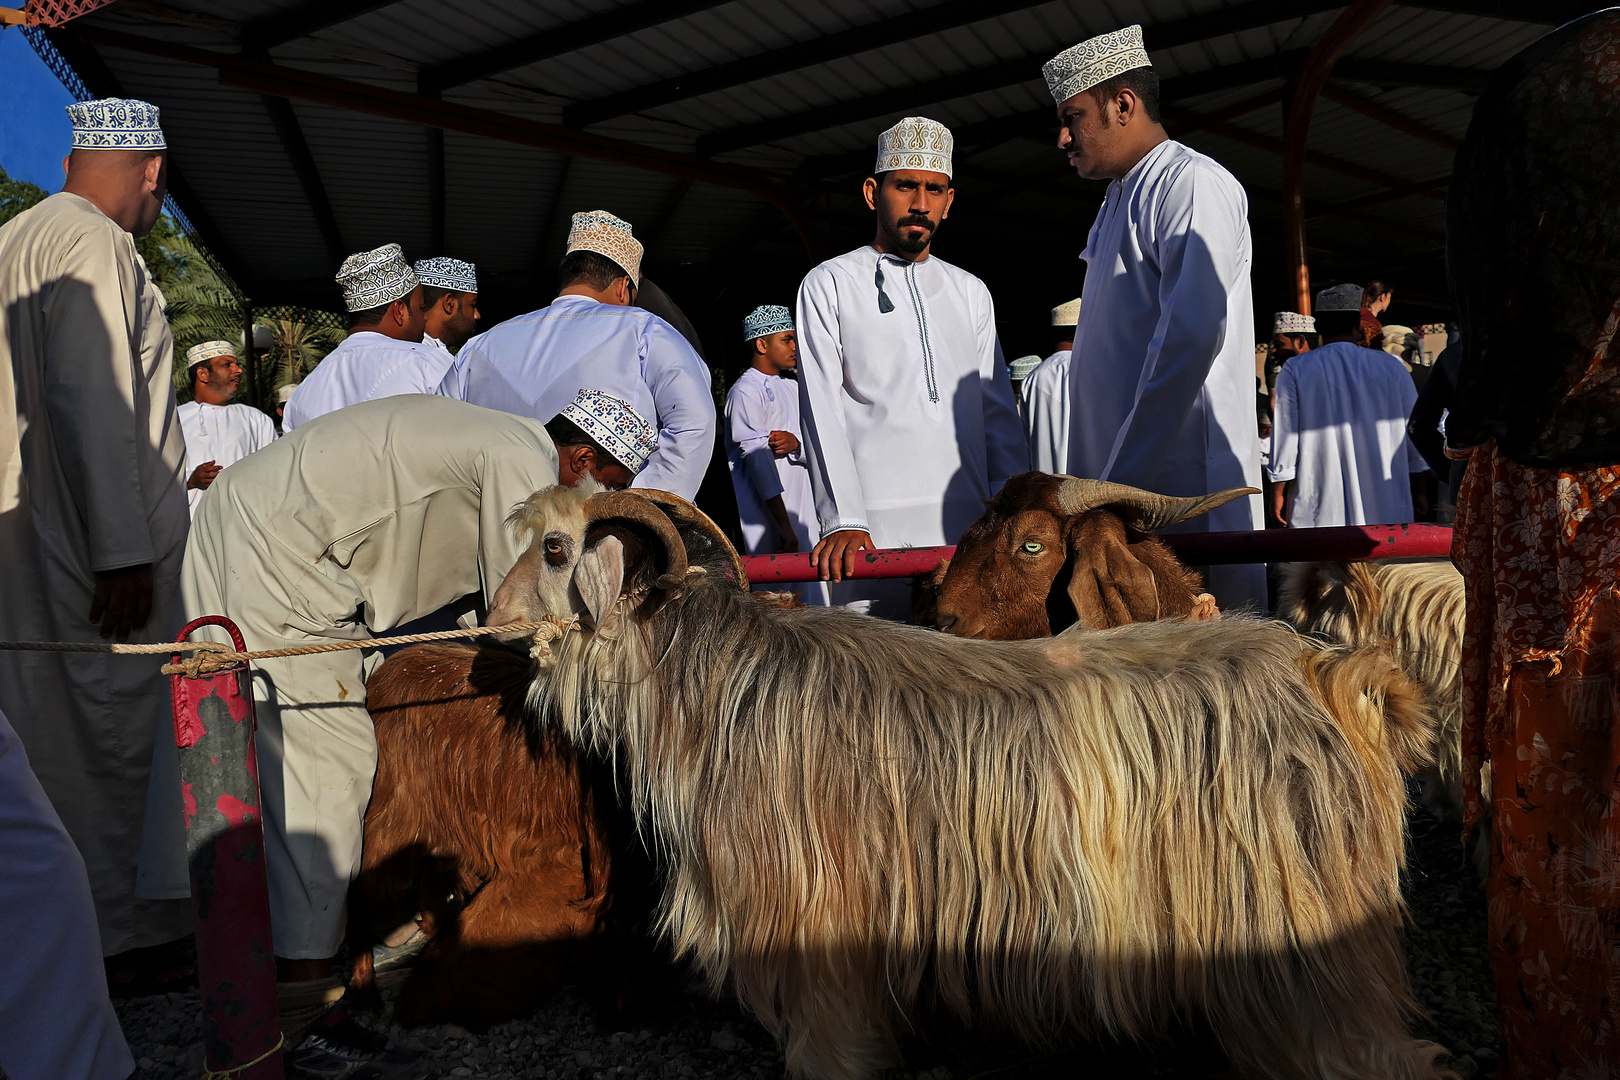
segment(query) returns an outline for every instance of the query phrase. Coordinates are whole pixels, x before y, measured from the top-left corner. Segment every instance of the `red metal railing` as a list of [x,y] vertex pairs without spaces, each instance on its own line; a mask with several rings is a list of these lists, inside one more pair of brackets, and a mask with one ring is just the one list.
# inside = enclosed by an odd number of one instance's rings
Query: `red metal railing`
[[[1326,560],[1349,561],[1396,558],[1444,557],[1450,554],[1452,531],[1449,527],[1423,524],[1386,525],[1162,535],[1161,539],[1188,565],[1213,565]],[[863,551],[851,577],[861,579],[906,577],[932,572],[941,560],[954,556],[955,546]],[[814,581],[818,578],[808,552],[782,555],[747,556],[743,560],[750,582],[755,585]]]

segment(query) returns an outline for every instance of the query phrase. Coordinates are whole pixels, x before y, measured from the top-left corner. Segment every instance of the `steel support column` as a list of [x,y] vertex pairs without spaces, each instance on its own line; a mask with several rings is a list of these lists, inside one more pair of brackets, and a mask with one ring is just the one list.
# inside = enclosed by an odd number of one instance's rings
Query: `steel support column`
[[1311,310],[1311,286],[1306,249],[1304,198],[1304,172],[1310,123],[1316,101],[1334,65],[1349,47],[1389,4],[1392,0],[1353,0],[1318,42],[1295,77],[1285,128],[1283,174],[1285,253],[1289,263],[1288,273],[1296,294],[1296,311],[1308,315]]

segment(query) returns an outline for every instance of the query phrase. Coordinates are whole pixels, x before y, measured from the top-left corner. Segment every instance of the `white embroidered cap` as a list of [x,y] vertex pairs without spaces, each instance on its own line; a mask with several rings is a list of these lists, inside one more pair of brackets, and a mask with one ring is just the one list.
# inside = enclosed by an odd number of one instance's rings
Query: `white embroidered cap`
[[347,311],[353,313],[377,308],[409,295],[419,284],[418,278],[403,258],[401,246],[395,242],[372,250],[351,255],[344,261],[334,279],[342,289]]
[[1362,307],[1362,286],[1351,283],[1337,285],[1320,291],[1316,295],[1314,307],[1316,313],[1345,312],[1359,312]]
[[1081,299],[1077,298],[1051,309],[1051,327],[1076,327],[1081,310]]
[[441,288],[464,293],[477,293],[476,265],[449,257],[437,257],[415,261],[414,270],[420,283],[424,286]]
[[134,99],[108,98],[75,103],[66,107],[73,129],[72,148],[90,150],[143,150],[152,151],[166,149],[166,141],[159,123],[159,108],[149,103]]
[[217,357],[224,356],[236,357],[236,347],[228,342],[220,340],[216,340],[194,345],[185,352],[186,364],[188,371],[198,365]]
[[575,424],[633,474],[639,473],[657,448],[657,431],[633,407],[621,399],[596,389],[582,389],[560,415]]
[[1023,381],[1042,362],[1043,358],[1037,355],[1028,355],[1012,361],[1009,365],[1010,378],[1014,381]]
[[632,236],[634,226],[605,210],[574,213],[567,243],[567,253],[582,250],[592,251],[611,260],[628,274],[633,284],[639,288],[641,259],[644,253],[643,245]]
[[1275,312],[1273,334],[1291,334],[1313,333],[1317,332],[1314,317],[1290,312]]
[[300,384],[296,383],[293,383],[284,385],[276,389],[276,399],[278,404],[285,405],[289,401]]
[[743,319],[744,343],[750,342],[758,338],[795,329],[791,310],[782,305],[765,305],[757,308]]
[[1042,71],[1055,102],[1060,104],[1072,97],[1129,70],[1152,66],[1144,47],[1141,25],[1132,25],[1082,42],[1062,52],[1044,65]]
[[907,117],[879,135],[878,152],[872,175],[894,170],[916,170],[942,173],[949,178],[952,172],[952,158],[954,139],[948,128],[936,121],[922,117]]

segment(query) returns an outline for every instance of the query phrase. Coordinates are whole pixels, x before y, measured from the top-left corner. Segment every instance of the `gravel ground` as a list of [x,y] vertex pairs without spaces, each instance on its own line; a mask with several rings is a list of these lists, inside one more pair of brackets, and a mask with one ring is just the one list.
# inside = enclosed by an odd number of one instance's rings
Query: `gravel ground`
[[[598,1028],[592,1010],[575,994],[564,990],[529,1018],[500,1025],[478,1036],[453,1025],[390,1031],[397,1040],[429,1056],[441,1077],[492,1080],[627,1080],[631,1078],[757,1080],[780,1077],[784,1065],[771,1037],[729,1001],[714,1002],[694,987],[674,1002],[664,1015],[632,1032]],[[1454,827],[1438,825],[1421,812],[1414,815],[1407,893],[1412,916],[1408,939],[1408,963],[1419,1003],[1427,1014],[1417,1032],[1452,1049],[1454,1066],[1464,1079],[1493,1076],[1498,1056],[1494,1020],[1494,1003],[1485,948],[1484,894],[1462,861]],[[1131,1050],[1073,1052],[1034,1058],[992,1046],[944,1051],[921,1048],[910,1056],[914,1069],[892,1071],[885,1080],[1027,1080],[1082,1070],[1113,1076],[1202,1076],[1220,1067],[1197,1048],[1159,1054],[1150,1060]],[[195,1080],[202,1072],[197,993],[192,992],[125,999],[115,1004],[138,1063],[137,1080]]]

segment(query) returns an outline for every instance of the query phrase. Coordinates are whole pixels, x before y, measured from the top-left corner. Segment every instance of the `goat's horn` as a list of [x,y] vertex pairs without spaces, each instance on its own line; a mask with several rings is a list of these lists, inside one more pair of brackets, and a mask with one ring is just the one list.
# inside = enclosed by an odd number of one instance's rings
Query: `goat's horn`
[[672,493],[656,489],[637,488],[634,493],[664,508],[680,521],[705,533],[721,547],[726,554],[739,586],[746,591],[750,586],[740,556],[728,537],[712,519],[688,500]]
[[1116,511],[1130,524],[1144,531],[1153,531],[1208,512],[1241,497],[1259,493],[1259,489],[1248,487],[1230,489],[1198,497],[1171,497],[1120,484],[1093,479],[1064,477],[1056,493],[1059,506],[1065,515],[1077,515],[1092,509],[1107,507]]
[[652,502],[636,493],[626,492],[603,492],[592,496],[585,502],[583,512],[587,523],[616,519],[626,520],[645,526],[659,538],[665,548],[667,563],[666,571],[654,583],[656,587],[663,589],[673,588],[684,582],[687,571],[687,557],[684,544],[670,519]]

